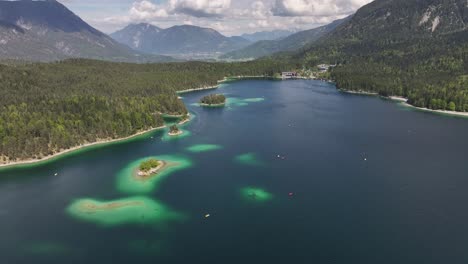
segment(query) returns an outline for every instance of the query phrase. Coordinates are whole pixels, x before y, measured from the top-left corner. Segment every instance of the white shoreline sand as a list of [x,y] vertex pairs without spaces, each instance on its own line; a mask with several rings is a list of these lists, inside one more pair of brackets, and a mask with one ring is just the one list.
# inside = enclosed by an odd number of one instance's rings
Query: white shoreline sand
[[363,90],[356,91],[340,89],[337,89],[340,91],[344,93],[360,95],[379,96],[378,95],[378,93],[373,92],[361,91]]
[[207,107],[218,107],[225,106],[226,104],[226,102],[223,103],[215,104],[213,104],[199,103],[200,106]]
[[177,133],[173,133],[169,132],[168,135],[172,137],[174,136],[178,136],[183,134],[184,132],[181,130],[180,129]]
[[26,165],[43,162],[56,158],[62,155],[66,154],[93,146],[102,145],[100,144],[116,143],[122,141],[128,140],[135,137],[152,132],[153,131],[161,129],[166,128],[165,124],[164,126],[157,127],[136,133],[127,137],[115,139],[99,140],[95,142],[91,143],[87,143],[58,152],[52,155],[47,156],[41,159],[32,159],[10,162],[0,164],[0,168],[4,168],[12,166]]
[[[384,98],[399,102],[402,105],[406,107],[426,112],[442,114],[461,117],[468,117],[468,112],[461,112],[445,110],[435,110],[427,108],[419,107],[414,106],[408,103],[407,104],[408,98],[407,98],[400,96],[390,96],[386,97],[382,96]],[[369,95],[373,95],[377,96],[379,94],[375,93],[367,92],[363,91],[355,92],[353,91],[339,90],[346,93],[355,94]]]
[[406,102],[401,102],[402,105],[407,107],[416,109],[422,111],[442,114],[455,116],[462,117],[468,117],[468,112],[460,112],[445,110],[435,110],[426,108],[418,107],[411,105]]
[[233,76],[231,77],[225,77],[221,80],[218,80],[217,82],[218,84],[217,85],[209,86],[205,86],[197,88],[193,88],[179,91],[175,92],[178,94],[182,94],[191,92],[198,91],[208,90],[215,89],[219,88],[219,84],[221,84],[228,81],[233,80],[251,79],[256,78],[273,78],[275,77],[263,76]]

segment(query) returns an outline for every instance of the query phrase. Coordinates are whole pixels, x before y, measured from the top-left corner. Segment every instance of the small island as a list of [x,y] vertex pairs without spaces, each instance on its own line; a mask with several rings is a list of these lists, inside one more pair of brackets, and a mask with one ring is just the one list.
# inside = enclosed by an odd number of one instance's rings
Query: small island
[[215,107],[224,106],[226,103],[226,98],[224,95],[220,94],[212,94],[202,98],[200,101],[200,105],[202,106]]
[[173,125],[171,126],[170,126],[168,135],[171,136],[177,136],[183,134],[183,131],[178,128],[177,125]]
[[141,163],[139,167],[138,166],[137,176],[142,178],[146,178],[150,176],[155,174],[165,166],[165,162],[152,158],[150,159],[145,161]]

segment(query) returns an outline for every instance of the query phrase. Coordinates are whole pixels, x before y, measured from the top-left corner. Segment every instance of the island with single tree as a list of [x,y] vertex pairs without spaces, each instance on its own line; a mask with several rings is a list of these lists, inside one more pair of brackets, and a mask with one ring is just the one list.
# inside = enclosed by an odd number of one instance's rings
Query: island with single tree
[[177,136],[183,134],[183,131],[178,128],[177,125],[173,125],[171,126],[170,126],[168,135],[171,136]]
[[211,94],[201,98],[200,103],[201,106],[215,107],[224,106],[226,103],[226,97],[222,94]]

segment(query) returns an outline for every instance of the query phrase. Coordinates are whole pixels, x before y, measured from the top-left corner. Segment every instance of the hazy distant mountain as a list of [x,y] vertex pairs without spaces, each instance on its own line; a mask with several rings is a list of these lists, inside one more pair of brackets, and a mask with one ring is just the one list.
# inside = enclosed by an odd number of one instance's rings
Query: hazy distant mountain
[[60,3],[54,0],[38,1],[22,0],[24,1],[0,1],[0,59],[16,59],[38,61],[51,61],[74,57],[101,59],[107,60],[140,62],[145,61],[163,61],[171,59],[165,56],[144,56],[117,42],[108,36],[90,26]]
[[337,20],[327,25],[305,31],[301,31],[279,40],[269,40],[259,41],[239,50],[228,53],[221,57],[224,59],[252,59],[273,54],[274,53],[286,51],[292,51],[297,50],[307,45],[312,43],[333,30],[339,25],[345,21],[346,21],[350,18],[344,18],[346,19]]
[[255,42],[263,40],[275,40],[287,37],[295,33],[294,31],[284,30],[275,30],[271,31],[265,31],[257,32],[249,34],[245,34],[241,35],[241,37],[248,40],[252,42]]
[[127,45],[137,50],[150,53],[161,54],[174,54],[207,53],[226,52],[238,49],[246,46],[251,43],[244,38],[238,37],[227,37],[212,29],[188,25],[175,26],[165,29],[161,29],[152,25],[143,23],[130,25],[110,35],[119,42]]

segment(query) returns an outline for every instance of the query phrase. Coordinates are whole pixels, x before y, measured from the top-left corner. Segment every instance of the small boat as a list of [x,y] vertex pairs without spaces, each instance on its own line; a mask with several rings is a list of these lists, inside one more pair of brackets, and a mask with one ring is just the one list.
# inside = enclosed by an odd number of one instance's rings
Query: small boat
[[205,217],[205,218],[209,218],[210,216],[210,214],[206,214]]
[[58,176],[58,173],[55,173],[54,176]]

